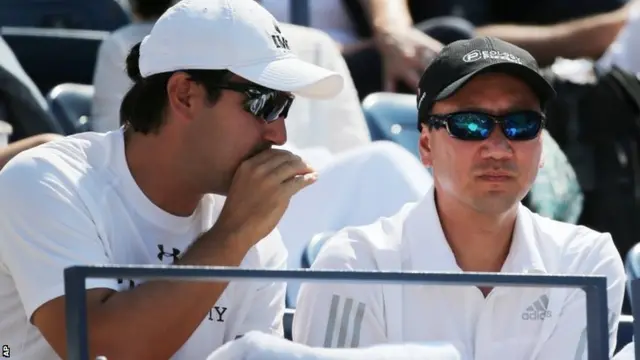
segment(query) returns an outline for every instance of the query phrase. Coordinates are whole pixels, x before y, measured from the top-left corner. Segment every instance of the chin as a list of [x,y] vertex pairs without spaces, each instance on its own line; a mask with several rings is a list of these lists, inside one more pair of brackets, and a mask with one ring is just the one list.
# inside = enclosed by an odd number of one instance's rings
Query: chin
[[509,194],[502,192],[490,192],[483,196],[477,198],[473,200],[474,208],[483,213],[494,214],[501,214],[507,212],[515,207],[517,207],[520,202],[519,197],[513,194]]

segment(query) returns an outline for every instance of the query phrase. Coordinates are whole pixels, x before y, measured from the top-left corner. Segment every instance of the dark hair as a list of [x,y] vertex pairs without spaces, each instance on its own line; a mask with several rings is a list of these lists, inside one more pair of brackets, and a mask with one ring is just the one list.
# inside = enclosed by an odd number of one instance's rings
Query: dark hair
[[[133,131],[145,134],[158,132],[164,121],[164,113],[167,102],[167,85],[170,78],[175,72],[168,72],[156,74],[143,78],[139,70],[140,42],[131,49],[126,60],[126,73],[134,83],[124,97],[120,107],[120,123]],[[210,102],[215,104],[220,94],[220,86],[226,83],[233,74],[227,70],[194,70],[186,69],[181,71],[187,73],[193,81],[205,87]]]
[[175,0],[128,0],[132,11],[138,16],[143,19],[148,20],[154,20],[158,18],[168,9],[174,4]]

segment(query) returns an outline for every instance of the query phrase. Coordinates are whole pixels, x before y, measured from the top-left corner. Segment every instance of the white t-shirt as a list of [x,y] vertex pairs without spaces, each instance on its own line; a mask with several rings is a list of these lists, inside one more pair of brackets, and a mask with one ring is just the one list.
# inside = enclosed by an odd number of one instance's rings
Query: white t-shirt
[[[477,287],[378,285],[307,283],[301,287],[293,327],[293,340],[312,346],[339,347],[359,347],[382,343],[443,341],[454,345],[464,359],[484,360],[507,359],[586,359],[586,321],[585,295],[581,289],[513,288],[496,288],[485,298]],[[368,226],[345,229],[330,240],[321,251],[314,265],[313,269],[356,269],[402,271],[434,271],[461,272],[443,233],[435,206],[433,187],[421,202],[407,205],[395,216],[382,219]],[[501,271],[510,273],[593,274],[607,275],[608,281],[610,348],[613,353],[625,287],[625,275],[622,261],[609,234],[602,234],[585,227],[562,223],[538,216],[520,205],[511,250]]]
[[[136,184],[126,163],[122,131],[106,133],[84,133],[53,142],[21,153],[0,171],[0,332],[0,340],[12,349],[12,359],[59,359],[36,327],[29,322],[34,311],[47,302],[64,294],[63,270],[69,266],[83,264],[169,264],[201,234],[215,223],[225,198],[211,195],[205,196],[191,217],[177,217],[165,212],[152,203]],[[282,334],[282,316],[284,311],[285,283],[237,282],[229,285],[210,313],[185,344],[172,359],[204,359],[217,347],[251,330]],[[251,268],[285,268],[287,254],[278,232],[274,232],[250,249],[241,266]],[[87,288],[107,288],[121,291],[129,288],[129,278],[120,283],[115,279],[87,279]],[[157,323],[162,327],[162,318]]]

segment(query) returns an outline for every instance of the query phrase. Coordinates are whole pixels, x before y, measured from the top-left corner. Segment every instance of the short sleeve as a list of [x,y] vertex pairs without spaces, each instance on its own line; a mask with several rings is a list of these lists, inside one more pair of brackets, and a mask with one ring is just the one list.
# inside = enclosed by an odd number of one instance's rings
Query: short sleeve
[[[75,189],[83,183],[70,179],[48,161],[44,159],[31,157],[23,153],[11,161],[0,173],[0,228],[2,232],[0,238],[0,258],[2,267],[12,277],[26,314],[29,319],[38,308],[47,302],[64,294],[63,270],[74,265],[101,264],[109,263],[104,246],[97,233],[95,224]],[[86,288],[102,288],[119,289],[116,280],[104,279],[87,279]]]
[[[352,348],[364,347],[387,342],[386,329],[382,296],[382,285],[376,284],[361,285],[350,283],[308,282],[302,285],[298,298],[293,324],[293,340],[313,347]],[[377,270],[367,247],[362,241],[355,240],[345,233],[338,233],[335,238],[330,239],[320,252],[311,269],[317,270]]]

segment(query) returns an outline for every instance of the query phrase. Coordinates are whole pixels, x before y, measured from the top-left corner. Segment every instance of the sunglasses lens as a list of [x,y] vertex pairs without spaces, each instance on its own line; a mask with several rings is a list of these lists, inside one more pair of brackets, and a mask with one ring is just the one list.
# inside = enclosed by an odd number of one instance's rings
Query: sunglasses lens
[[504,121],[501,125],[506,137],[511,140],[519,141],[531,140],[537,136],[541,129],[543,120],[540,114],[533,112],[518,112],[509,114],[504,117]]
[[293,98],[288,94],[277,91],[269,91],[271,92],[261,94],[258,98],[256,98],[249,101],[253,103],[249,107],[254,115],[262,118],[267,122],[272,122],[282,117],[286,117]]
[[455,137],[462,140],[483,140],[488,138],[495,124],[493,120],[487,115],[480,113],[456,113],[449,116],[448,126],[450,133]]

